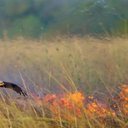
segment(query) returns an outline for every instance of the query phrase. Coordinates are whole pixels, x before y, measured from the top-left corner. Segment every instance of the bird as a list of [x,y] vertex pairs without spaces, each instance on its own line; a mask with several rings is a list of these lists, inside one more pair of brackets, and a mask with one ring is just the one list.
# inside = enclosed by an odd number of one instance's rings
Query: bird
[[25,96],[23,97],[27,96],[27,93],[22,90],[18,85],[10,82],[0,81],[0,87],[11,89],[13,90],[21,95]]

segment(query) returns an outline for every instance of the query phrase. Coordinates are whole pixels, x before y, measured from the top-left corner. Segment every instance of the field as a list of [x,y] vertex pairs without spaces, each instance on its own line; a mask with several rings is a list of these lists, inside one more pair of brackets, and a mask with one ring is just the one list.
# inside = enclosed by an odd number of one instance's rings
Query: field
[[128,128],[128,85],[128,38],[110,38],[98,39],[90,37],[56,37],[56,38],[47,40],[43,39],[37,40],[32,40],[20,38],[13,40],[6,39],[0,40],[0,79],[18,84],[28,93],[28,97],[20,96],[11,90],[1,89],[0,94],[1,101],[0,102],[0,128],[71,128]]

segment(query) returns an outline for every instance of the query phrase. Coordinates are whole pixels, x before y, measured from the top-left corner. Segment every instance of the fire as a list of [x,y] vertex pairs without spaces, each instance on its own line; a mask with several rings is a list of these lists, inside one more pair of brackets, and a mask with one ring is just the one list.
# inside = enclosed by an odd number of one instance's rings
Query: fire
[[76,93],[71,93],[63,95],[62,97],[58,97],[51,95],[51,97],[49,97],[50,100],[51,101],[52,98],[52,102],[50,102],[49,101],[49,100],[47,100],[48,96],[46,96],[44,97],[44,101],[47,101],[51,104],[50,105],[50,110],[52,114],[55,117],[53,118],[58,118],[56,117],[60,118],[60,117],[67,120],[74,120],[74,118],[75,116],[80,117],[82,113],[81,111],[81,107],[83,107],[84,103],[84,95],[83,97],[82,93],[78,92],[74,92]]
[[67,95],[67,99],[69,99],[69,101],[70,101],[76,105],[80,107],[83,107],[85,98],[83,94],[79,92],[74,92],[76,93],[69,93],[71,94]]
[[128,86],[126,85],[122,85],[121,88],[121,90],[119,94],[120,99],[125,102],[128,102]]
[[123,85],[120,87],[120,91],[118,95],[118,99],[116,99],[119,109],[123,114],[128,116],[128,85]]
[[45,102],[51,102],[49,103],[55,102],[53,101],[57,99],[57,96],[54,94],[49,94],[45,96],[44,101]]
[[89,115],[87,116],[91,117],[95,116],[96,117],[100,117],[104,118],[108,116],[115,116],[115,112],[113,111],[108,107],[106,105],[99,102],[94,101],[94,102],[88,104],[86,110],[85,108],[85,112]]
[[[62,118],[62,119],[70,121],[74,121],[76,117],[77,118],[80,119],[80,118],[85,116],[85,115],[91,118],[95,117],[98,118],[103,118],[114,117],[118,115],[119,110],[124,115],[128,115],[128,86],[126,85],[122,85],[119,92],[114,99],[111,99],[113,102],[112,108],[110,103],[107,101],[104,103],[95,98],[93,95],[87,96],[86,97],[80,92],[68,93],[61,95],[53,94],[49,94],[41,98],[34,96],[34,97],[36,104],[40,105],[41,106],[46,106],[49,111],[52,118],[58,119]],[[116,108],[117,106],[118,103],[118,109],[113,109],[113,107]]]

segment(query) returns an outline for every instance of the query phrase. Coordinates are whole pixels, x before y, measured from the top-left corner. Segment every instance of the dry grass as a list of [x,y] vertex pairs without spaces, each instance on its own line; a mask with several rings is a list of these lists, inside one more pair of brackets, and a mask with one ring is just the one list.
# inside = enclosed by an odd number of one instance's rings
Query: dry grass
[[[122,83],[128,83],[128,45],[128,39],[117,38],[105,39],[96,39],[88,37],[84,38],[73,37],[71,38],[58,38],[47,40],[42,39],[37,41],[35,40],[27,40],[23,39],[9,40],[8,39],[0,41],[0,79],[2,80],[14,82],[24,86],[29,93],[31,92],[36,93],[42,95],[42,92],[48,93],[51,92],[56,93],[75,91],[79,89],[86,93],[99,92],[107,92],[109,88],[116,87]],[[63,121],[51,119],[44,116],[39,116],[32,107],[29,107],[34,105],[29,99],[28,102],[28,108],[24,109],[28,111],[27,112],[15,106],[15,99],[13,105],[13,99],[12,102],[8,104],[8,103],[1,101],[0,106],[0,115],[1,119],[0,123],[0,127],[4,128],[10,127],[14,128],[16,127],[27,128],[31,127],[36,128],[41,127],[47,128],[60,127],[64,127],[62,124]],[[75,127],[84,128],[84,122],[88,122],[89,128],[94,128],[94,122],[90,123],[89,124],[88,119],[83,118],[81,126],[71,125],[70,128],[77,128]],[[15,95],[9,90],[8,92],[4,90],[0,92],[6,94],[9,92],[12,97]],[[126,126],[126,122],[123,122],[123,120],[120,120],[121,126]],[[108,126],[106,126],[100,126],[104,128]],[[66,128],[70,126],[65,126]],[[53,125],[56,124],[57,126]],[[99,125],[96,126],[99,127]]]

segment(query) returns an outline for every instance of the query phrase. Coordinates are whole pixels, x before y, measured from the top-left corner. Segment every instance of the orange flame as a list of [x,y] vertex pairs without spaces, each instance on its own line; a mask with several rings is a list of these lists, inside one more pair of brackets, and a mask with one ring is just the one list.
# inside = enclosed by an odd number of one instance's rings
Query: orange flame
[[[41,106],[42,105],[46,105],[48,110],[50,111],[52,117],[55,118],[59,119],[61,118],[66,120],[71,121],[75,120],[76,116],[78,118],[80,118],[86,114],[88,116],[92,118],[94,117],[98,117],[105,118],[109,116],[114,117],[117,115],[118,111],[119,110],[113,110],[109,102],[105,103],[102,102],[97,100],[97,99],[92,96],[91,95],[86,97],[80,92],[73,92],[75,93],[70,93],[59,96],[54,94],[49,94],[42,98],[36,97],[34,98],[36,103]],[[120,111],[125,115],[128,115],[128,86],[126,85],[122,85],[119,94],[118,92],[118,97],[116,100],[116,103],[114,101],[113,107],[114,105],[115,107],[117,102],[119,106]]]

